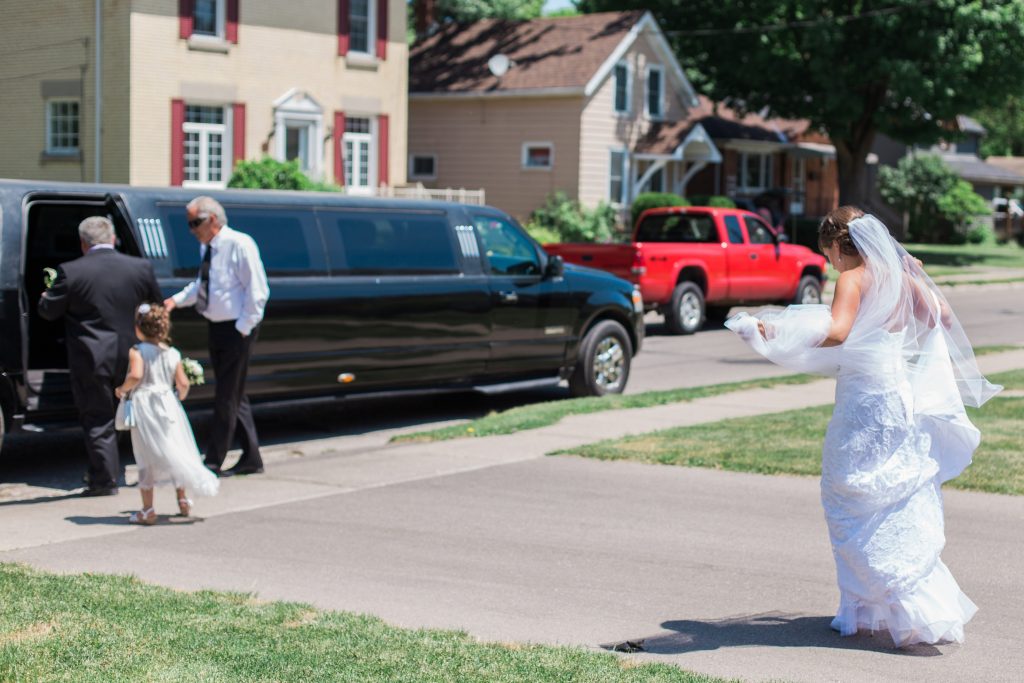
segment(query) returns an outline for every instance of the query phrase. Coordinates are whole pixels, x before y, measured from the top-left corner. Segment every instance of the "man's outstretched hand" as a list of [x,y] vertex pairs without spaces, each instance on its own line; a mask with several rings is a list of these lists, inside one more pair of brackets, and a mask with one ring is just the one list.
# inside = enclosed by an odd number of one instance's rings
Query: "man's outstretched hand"
[[163,305],[167,311],[169,313],[176,308],[176,304],[173,298],[170,297],[164,300]]

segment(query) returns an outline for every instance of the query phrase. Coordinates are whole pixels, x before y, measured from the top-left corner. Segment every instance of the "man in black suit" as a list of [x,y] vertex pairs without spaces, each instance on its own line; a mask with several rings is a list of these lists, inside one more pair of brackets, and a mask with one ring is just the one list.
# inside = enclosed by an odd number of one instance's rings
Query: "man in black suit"
[[135,313],[142,302],[159,302],[162,297],[150,261],[119,253],[114,249],[115,233],[111,221],[100,215],[83,220],[78,228],[83,256],[61,265],[53,286],[42,294],[38,307],[39,315],[48,320],[65,319],[67,352],[73,395],[84,432],[89,460],[87,483],[83,496],[113,495],[117,493],[120,465],[114,421],[116,406],[113,389],[123,381],[127,371],[129,349],[137,341],[134,330]]

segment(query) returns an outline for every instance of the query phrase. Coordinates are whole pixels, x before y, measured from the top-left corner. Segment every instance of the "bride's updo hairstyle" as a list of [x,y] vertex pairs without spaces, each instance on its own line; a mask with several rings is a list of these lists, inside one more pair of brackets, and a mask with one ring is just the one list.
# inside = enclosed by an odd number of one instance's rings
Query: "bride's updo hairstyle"
[[169,311],[161,304],[155,303],[143,303],[138,309],[136,317],[136,323],[143,334],[148,338],[157,340],[162,343],[169,343],[170,323]]
[[853,206],[841,206],[827,214],[819,226],[819,244],[823,251],[834,244],[839,245],[840,253],[853,256],[859,253],[851,238],[849,231],[849,223],[865,215],[863,211]]

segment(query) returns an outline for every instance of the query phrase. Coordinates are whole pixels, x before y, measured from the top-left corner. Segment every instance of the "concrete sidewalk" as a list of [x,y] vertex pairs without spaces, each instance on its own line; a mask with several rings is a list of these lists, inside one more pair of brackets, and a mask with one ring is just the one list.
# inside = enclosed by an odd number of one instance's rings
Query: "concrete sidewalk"
[[[0,561],[23,561],[48,570],[127,572],[174,587],[255,591],[262,597],[309,601],[321,607],[371,612],[400,625],[463,628],[485,639],[568,643],[590,646],[647,637],[652,658],[719,675],[797,680],[1013,680],[1024,667],[1024,656],[1012,641],[1024,614],[1018,571],[1024,564],[1024,499],[948,491],[950,551],[944,557],[983,611],[969,627],[968,646],[928,648],[928,659],[894,654],[877,639],[836,639],[827,629],[827,612],[834,608],[834,574],[813,478],[767,477],[702,470],[543,457],[546,453],[584,443],[683,425],[831,403],[834,383],[823,379],[810,384],[754,390],[663,406],[574,416],[552,426],[515,435],[389,446],[390,433],[332,439],[267,450],[267,475],[223,480],[222,495],[198,503],[199,520],[168,518],[153,530],[128,527],[124,514],[137,506],[137,497],[127,490],[115,498],[40,498],[0,503]],[[1024,366],[1024,349],[978,359],[987,374]],[[157,511],[173,511],[171,492],[158,491]]]

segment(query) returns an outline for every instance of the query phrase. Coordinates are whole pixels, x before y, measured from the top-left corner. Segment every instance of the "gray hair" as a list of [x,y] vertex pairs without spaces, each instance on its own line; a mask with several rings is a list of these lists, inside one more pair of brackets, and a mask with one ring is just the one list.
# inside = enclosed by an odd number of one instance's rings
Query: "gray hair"
[[215,216],[220,225],[227,225],[227,220],[226,213],[222,205],[216,200],[208,196],[199,196],[191,200],[187,205],[187,209],[197,212],[197,217],[202,214]]
[[83,220],[78,227],[78,231],[81,241],[91,247],[100,244],[112,244],[115,240],[115,233],[113,224],[108,218],[101,216],[92,216]]

